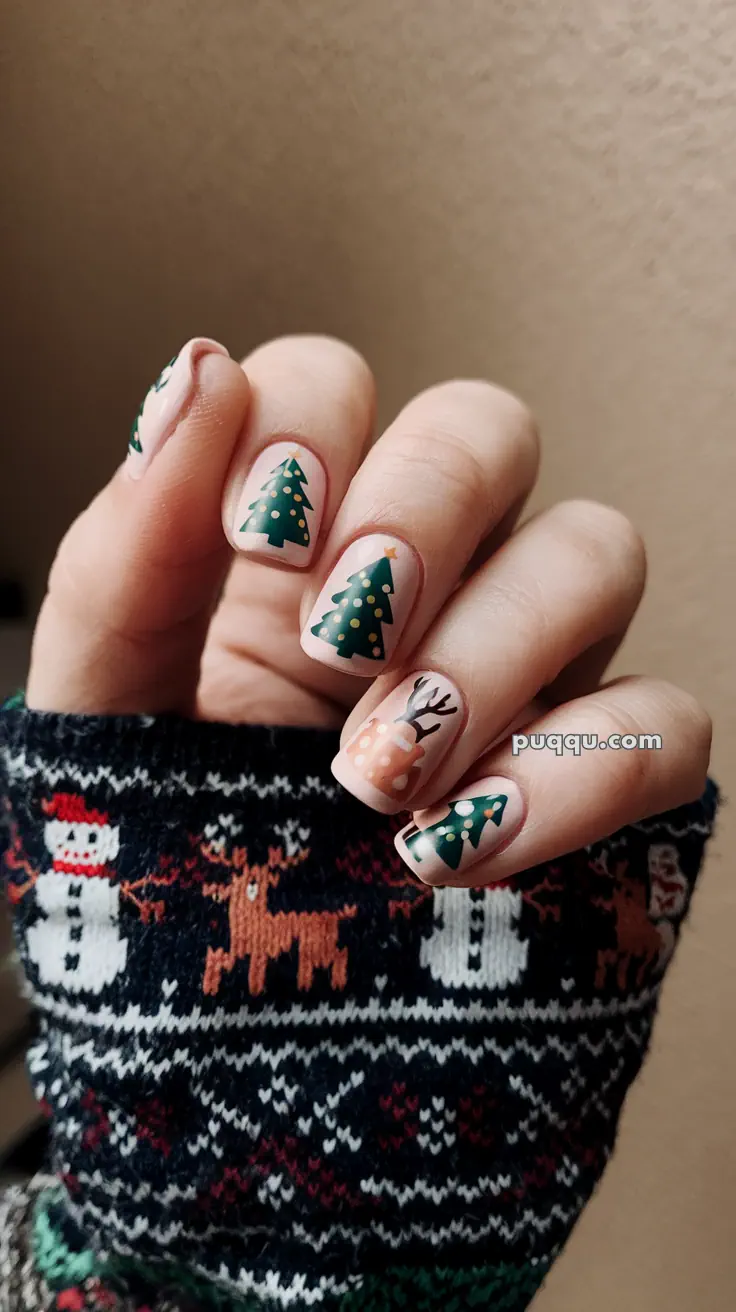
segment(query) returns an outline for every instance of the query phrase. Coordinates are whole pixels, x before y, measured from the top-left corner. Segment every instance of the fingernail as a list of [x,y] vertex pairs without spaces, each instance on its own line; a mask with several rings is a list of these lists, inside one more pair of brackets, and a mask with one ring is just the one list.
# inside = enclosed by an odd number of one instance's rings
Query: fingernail
[[459,689],[443,675],[421,670],[410,675],[379,705],[332,762],[332,774],[349,791],[369,806],[385,814],[391,814],[405,808],[449,751],[462,729],[464,701]]
[[451,872],[463,872],[488,856],[520,828],[524,817],[525,807],[520,790],[513,781],[499,776],[480,780],[450,802],[416,813],[413,822],[400,831],[395,840],[396,849],[418,878],[428,883],[444,883]]
[[253,463],[238,501],[232,525],[233,542],[237,549],[252,555],[281,560],[288,564],[303,568],[309,564],[316,545],[324,507],[326,487],[326,475],[321,461],[309,450],[292,442],[275,442],[265,448]]
[[375,677],[392,657],[412,608],[419,587],[419,564],[416,555],[406,543],[394,537],[381,534],[371,534],[357,539],[346,549],[324,585],[301,636],[301,646],[307,655],[331,667],[360,676]]
[[176,356],[168,363],[146,395],[131,430],[126,466],[130,476],[135,479],[140,478],[157,452],[172,433],[191,400],[196,382],[196,368],[199,361],[205,354],[214,353],[229,356],[227,349],[211,339],[195,338],[188,342]]

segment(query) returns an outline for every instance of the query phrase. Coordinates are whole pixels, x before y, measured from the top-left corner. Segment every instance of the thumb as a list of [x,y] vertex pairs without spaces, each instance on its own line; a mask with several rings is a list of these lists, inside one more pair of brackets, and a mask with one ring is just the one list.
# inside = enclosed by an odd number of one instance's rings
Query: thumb
[[200,659],[209,621],[232,554],[223,534],[220,509],[223,483],[248,410],[250,391],[244,371],[217,343],[201,338],[189,342],[150,389],[132,430],[127,461],[67,532],[54,561],[34,637],[25,701],[33,709],[97,714],[191,712],[194,706]]

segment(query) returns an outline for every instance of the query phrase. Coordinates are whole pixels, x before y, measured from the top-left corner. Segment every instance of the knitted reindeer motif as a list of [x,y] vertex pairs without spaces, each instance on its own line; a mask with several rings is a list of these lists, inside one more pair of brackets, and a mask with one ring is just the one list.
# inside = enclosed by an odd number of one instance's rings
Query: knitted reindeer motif
[[229,884],[204,884],[203,895],[228,904],[230,948],[208,948],[203,983],[204,994],[218,994],[223,971],[231,971],[240,960],[249,957],[248,987],[251,995],[258,996],[264,992],[268,962],[289,951],[295,939],[299,947],[297,987],[306,991],[311,988],[315,969],[321,967],[330,970],[331,988],[344,989],[347,981],[348,949],[338,947],[340,920],[355,917],[357,906],[347,906],[338,911],[294,912],[268,910],[268,889],[278,885],[282,872],[301,863],[309,855],[305,848],[285,857],[282,848],[269,848],[267,863],[248,863],[246,848],[234,848],[230,858],[216,844],[206,844],[200,849],[209,862],[232,868],[232,875]]
[[628,862],[618,861],[612,876],[612,887],[610,899],[593,899],[596,905],[615,914],[617,945],[613,948],[598,950],[595,986],[600,989],[605,986],[610,971],[615,971],[617,986],[623,992],[629,987],[629,974],[632,963],[636,963],[635,981],[638,988],[643,987],[646,975],[662,964],[662,955],[667,946],[659,925],[653,922],[649,913],[646,882],[631,877],[627,874]]

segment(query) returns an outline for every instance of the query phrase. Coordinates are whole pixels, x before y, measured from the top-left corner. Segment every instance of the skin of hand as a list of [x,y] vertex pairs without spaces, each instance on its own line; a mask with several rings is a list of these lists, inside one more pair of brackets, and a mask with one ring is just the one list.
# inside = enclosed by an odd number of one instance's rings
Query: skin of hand
[[[660,680],[634,676],[604,682],[604,673],[641,602],[647,563],[640,535],[619,511],[591,501],[569,500],[519,523],[538,471],[539,439],[531,416],[519,399],[484,381],[454,379],[417,394],[374,442],[375,385],[366,361],[348,345],[327,337],[295,336],[267,342],[239,364],[210,339],[192,339],[166,367],[140,406],[124,464],[68,531],[59,548],[37,624],[25,700],[31,709],[88,714],[164,713],[231,722],[310,726],[341,729],[341,748],[332,767],[339,782],[379,813],[408,813],[396,847],[418,878],[430,884],[484,885],[597,840],[629,823],[697,798],[705,785],[711,738],[710,717],[688,693]],[[509,731],[522,728],[531,746],[514,744]],[[640,744],[641,735],[658,735],[660,748]]]

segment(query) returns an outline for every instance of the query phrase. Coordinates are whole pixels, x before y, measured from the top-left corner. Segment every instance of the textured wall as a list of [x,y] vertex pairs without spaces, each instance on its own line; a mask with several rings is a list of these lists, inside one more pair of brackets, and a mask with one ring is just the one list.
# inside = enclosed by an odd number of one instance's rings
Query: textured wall
[[[188,335],[211,334],[238,351],[283,330],[325,330],[346,336],[365,352],[378,373],[384,419],[417,387],[455,373],[489,375],[527,397],[547,434],[545,465],[535,504],[578,493],[612,501],[646,530],[652,555],[648,602],[616,665],[669,676],[697,693],[717,719],[714,771],[731,792],[736,788],[736,713],[730,678],[734,652],[736,287],[733,7],[724,0],[592,0],[553,5],[547,0],[382,0],[150,0],[144,5],[102,5],[96,0],[7,0],[2,10],[1,113],[11,128],[0,148],[4,303],[2,484],[14,484],[0,517],[0,561],[21,570],[37,596],[59,532],[122,455],[131,416],[151,378]],[[732,1218],[736,1212],[736,955],[732,949],[736,899],[727,853],[736,833],[727,816],[666,998],[650,1066],[629,1102],[618,1158],[538,1303],[539,1312],[721,1312],[736,1303]]]

